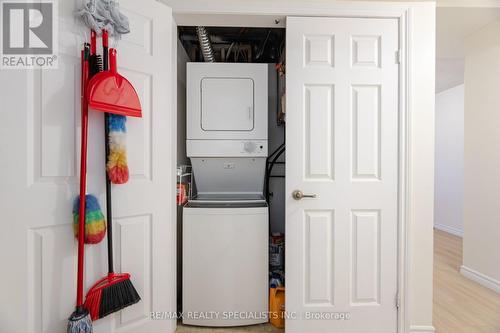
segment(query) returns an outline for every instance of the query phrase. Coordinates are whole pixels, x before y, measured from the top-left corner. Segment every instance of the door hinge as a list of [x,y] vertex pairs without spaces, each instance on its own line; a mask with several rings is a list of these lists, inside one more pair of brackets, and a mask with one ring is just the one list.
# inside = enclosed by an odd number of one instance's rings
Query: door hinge
[[399,64],[401,63],[402,59],[402,54],[401,50],[397,50],[396,53],[396,63]]
[[400,307],[400,299],[399,292],[398,292],[395,297],[395,304],[397,309],[401,308]]

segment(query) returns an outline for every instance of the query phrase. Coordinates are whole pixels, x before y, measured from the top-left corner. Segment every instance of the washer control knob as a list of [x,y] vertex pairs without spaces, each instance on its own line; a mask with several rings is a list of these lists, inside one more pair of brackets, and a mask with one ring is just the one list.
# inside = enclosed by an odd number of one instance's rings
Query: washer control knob
[[256,147],[255,143],[250,141],[251,142],[245,142],[244,145],[244,150],[249,153],[251,153],[255,151]]

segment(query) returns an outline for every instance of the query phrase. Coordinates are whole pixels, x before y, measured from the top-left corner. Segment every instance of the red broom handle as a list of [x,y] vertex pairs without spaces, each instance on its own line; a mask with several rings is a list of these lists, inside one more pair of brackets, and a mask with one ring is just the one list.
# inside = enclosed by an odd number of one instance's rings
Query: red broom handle
[[81,307],[83,304],[83,289],[84,267],[84,244],[85,228],[86,180],[87,156],[87,144],[88,122],[88,105],[85,97],[86,87],[88,79],[89,66],[88,59],[88,49],[86,46],[85,51],[82,51],[82,86],[81,90],[82,94],[81,99],[81,114],[82,118],[81,141],[81,155],[80,178],[80,190],[79,213],[78,251],[78,265],[77,288],[77,307]]

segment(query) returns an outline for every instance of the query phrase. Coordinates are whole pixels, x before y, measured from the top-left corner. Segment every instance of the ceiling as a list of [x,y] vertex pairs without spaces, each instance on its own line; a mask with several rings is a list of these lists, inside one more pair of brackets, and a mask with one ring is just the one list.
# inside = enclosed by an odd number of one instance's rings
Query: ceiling
[[458,85],[464,82],[465,39],[472,34],[493,21],[500,18],[500,8],[474,8],[438,7],[436,16],[436,93],[440,92]]

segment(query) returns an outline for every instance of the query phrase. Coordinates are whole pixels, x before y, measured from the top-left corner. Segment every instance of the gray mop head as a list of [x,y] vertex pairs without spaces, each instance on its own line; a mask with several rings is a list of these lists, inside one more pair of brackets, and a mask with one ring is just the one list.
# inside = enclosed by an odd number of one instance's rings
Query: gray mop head
[[76,11],[75,16],[80,19],[86,27],[93,30],[99,35],[104,28],[108,31],[109,35],[115,38],[120,38],[122,34],[130,33],[130,30],[128,18],[119,11],[119,6],[117,2],[112,0],[90,0],[79,10]]
[[91,318],[89,313],[86,309],[80,308],[73,312],[68,320],[67,333],[92,333],[93,331]]

